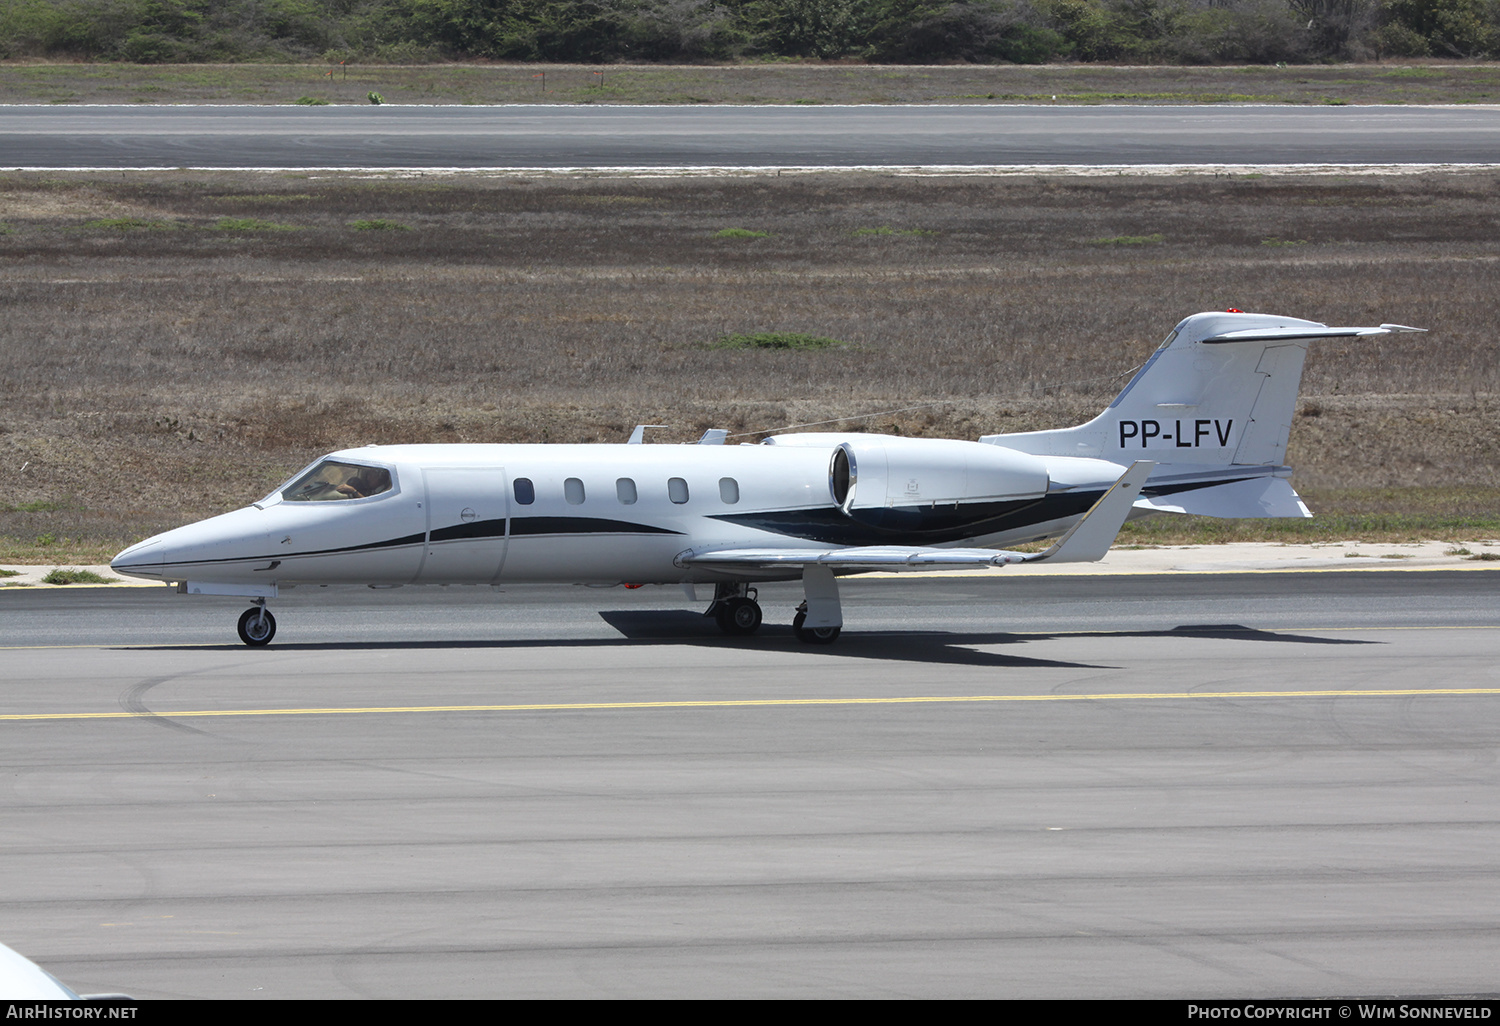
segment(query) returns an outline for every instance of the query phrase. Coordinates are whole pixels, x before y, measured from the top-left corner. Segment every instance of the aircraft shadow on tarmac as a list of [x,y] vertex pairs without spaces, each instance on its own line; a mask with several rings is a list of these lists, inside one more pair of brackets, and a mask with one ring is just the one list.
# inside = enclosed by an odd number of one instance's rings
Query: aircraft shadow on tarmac
[[[503,649],[612,647],[622,644],[683,645],[754,650],[789,650],[815,655],[937,664],[1001,667],[1048,667],[1115,669],[1119,667],[977,650],[989,646],[1004,646],[1071,638],[1191,638],[1325,645],[1368,645],[1382,642],[1281,633],[1233,624],[1182,625],[1169,629],[1128,631],[986,632],[954,632],[935,630],[845,632],[836,643],[825,646],[795,642],[790,625],[766,624],[752,637],[727,637],[718,630],[713,618],[685,610],[603,610],[598,615],[621,635],[622,639],[499,639],[361,642],[317,642],[276,644],[277,651],[493,648]],[[241,645],[225,645],[225,651],[245,651]]]
[[[1379,644],[1357,639],[1335,639],[1276,633],[1233,624],[1203,625],[1184,625],[1168,630],[1105,632],[1008,633],[1000,632],[893,631],[845,633],[835,644],[824,646],[795,645],[796,649],[814,654],[919,662],[987,666],[1047,666],[1108,669],[1101,665],[978,651],[979,646],[1012,645],[1071,637],[1110,638],[1195,638],[1323,644]],[[598,615],[629,640],[721,645],[741,639],[725,639],[711,618],[685,610],[643,611],[603,611]],[[767,624],[758,632],[757,639],[792,640],[791,627]],[[763,645],[765,640],[749,642]]]

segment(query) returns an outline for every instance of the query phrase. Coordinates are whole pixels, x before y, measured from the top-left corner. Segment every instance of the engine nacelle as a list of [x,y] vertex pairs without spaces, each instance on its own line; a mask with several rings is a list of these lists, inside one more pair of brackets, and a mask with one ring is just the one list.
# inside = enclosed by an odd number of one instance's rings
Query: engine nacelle
[[1036,456],[988,444],[955,440],[917,439],[896,436],[810,433],[767,439],[767,444],[805,446],[833,445],[829,468],[829,493],[832,500],[847,516],[872,525],[892,526],[912,516],[927,522],[934,516],[957,515],[967,519],[978,513],[1010,507],[1044,497],[1050,482],[1045,463]]

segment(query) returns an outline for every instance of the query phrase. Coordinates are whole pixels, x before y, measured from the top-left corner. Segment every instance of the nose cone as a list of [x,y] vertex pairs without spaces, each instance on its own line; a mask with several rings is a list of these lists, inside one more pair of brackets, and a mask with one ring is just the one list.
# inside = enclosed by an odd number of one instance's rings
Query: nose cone
[[263,510],[248,507],[169,531],[144,541],[120,553],[111,564],[112,569],[123,574],[150,579],[209,582],[255,580],[254,571],[266,563],[267,542]]
[[163,576],[165,546],[162,540],[163,536],[158,535],[125,549],[112,560],[110,566],[113,571],[123,575],[147,579],[160,580]]

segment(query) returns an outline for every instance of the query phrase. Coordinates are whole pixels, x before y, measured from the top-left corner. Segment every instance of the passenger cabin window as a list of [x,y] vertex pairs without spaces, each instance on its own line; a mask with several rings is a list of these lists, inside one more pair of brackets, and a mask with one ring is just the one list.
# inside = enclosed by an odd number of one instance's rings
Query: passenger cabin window
[[675,477],[668,480],[668,492],[670,500],[676,504],[686,504],[689,500],[689,494],[688,485],[685,479]]
[[566,478],[564,485],[564,493],[566,501],[570,504],[577,505],[582,504],[585,500],[585,492],[584,483],[579,478]]
[[366,498],[391,491],[393,486],[391,471],[387,469],[330,460],[326,460],[283,489],[282,496],[285,501],[329,501]]
[[513,485],[516,502],[521,505],[529,505],[535,502],[535,489],[532,481],[527,478],[516,478]]
[[740,496],[738,482],[732,478],[726,477],[719,480],[719,489],[721,501],[726,504],[738,504]]
[[637,487],[632,478],[619,478],[617,482],[617,495],[620,503],[627,505],[636,503],[638,499]]

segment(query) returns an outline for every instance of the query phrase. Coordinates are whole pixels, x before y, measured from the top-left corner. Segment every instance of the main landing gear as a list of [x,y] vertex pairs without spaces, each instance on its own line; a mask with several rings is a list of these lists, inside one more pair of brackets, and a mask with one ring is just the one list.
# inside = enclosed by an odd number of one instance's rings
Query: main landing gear
[[805,644],[818,644],[823,645],[832,644],[838,637],[841,632],[841,626],[808,628],[804,626],[807,617],[806,608],[806,601],[799,606],[792,623],[793,631],[797,639]]
[[[803,577],[806,599],[798,606],[792,625],[795,637],[804,644],[827,645],[833,643],[841,634],[841,613],[836,579],[826,566],[810,566],[805,568]],[[762,616],[755,589],[744,583],[718,583],[715,589],[714,601],[705,614],[713,616],[720,630],[727,635],[742,636],[752,634],[761,626]]]
[[707,613],[713,615],[720,630],[727,635],[742,636],[753,634],[762,624],[762,611],[756,600],[756,591],[744,584],[721,584],[716,585],[714,601]]
[[238,635],[246,645],[255,647],[267,645],[273,639],[276,629],[275,617],[265,608],[265,599],[255,599],[255,605],[242,614],[238,622]]

